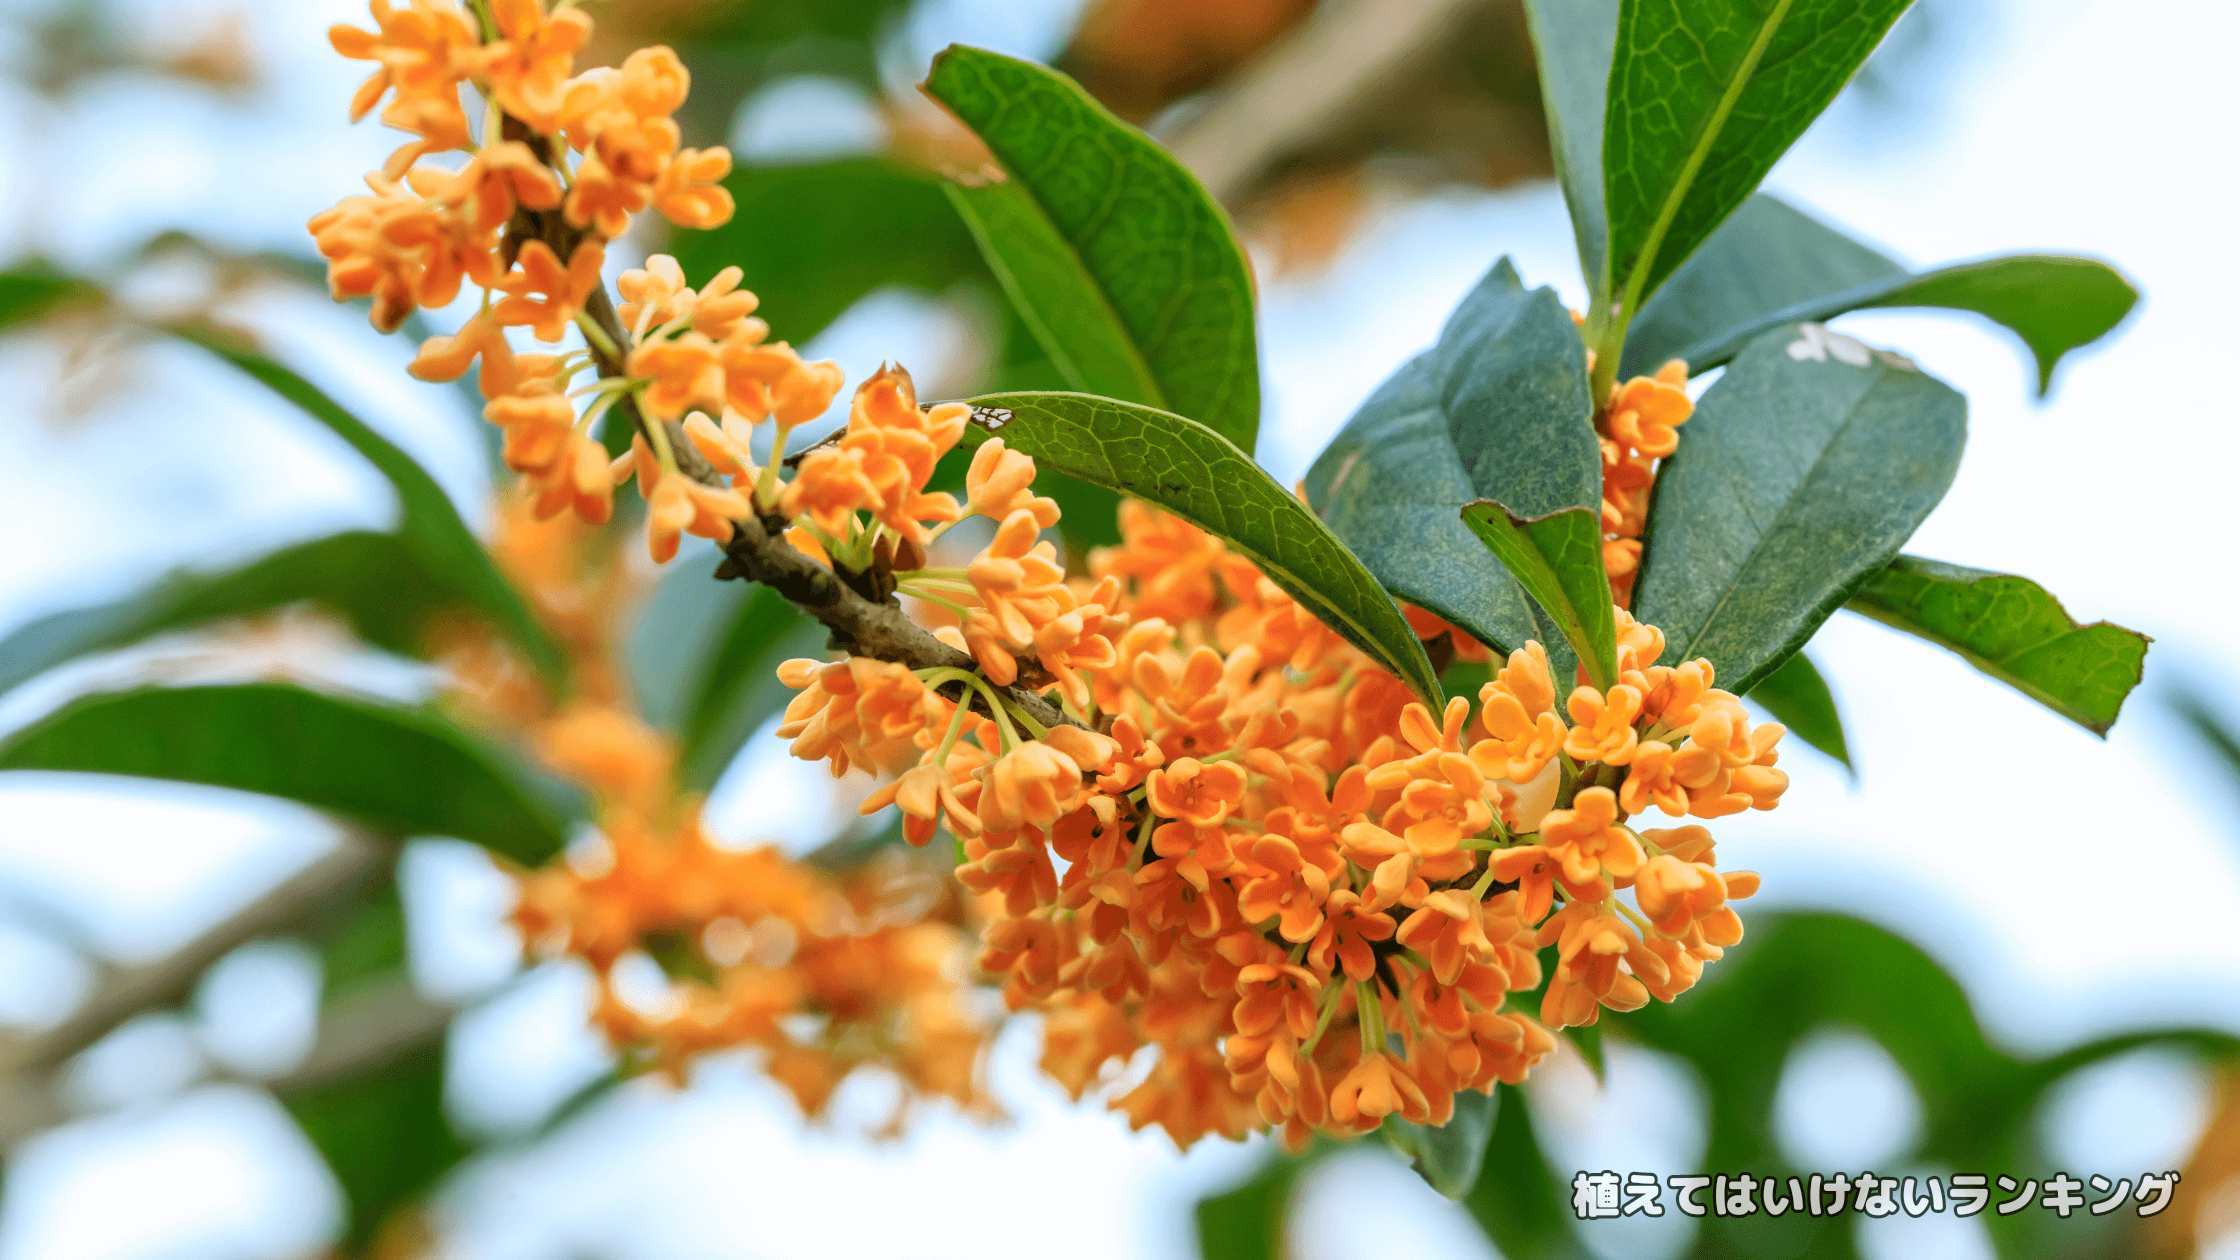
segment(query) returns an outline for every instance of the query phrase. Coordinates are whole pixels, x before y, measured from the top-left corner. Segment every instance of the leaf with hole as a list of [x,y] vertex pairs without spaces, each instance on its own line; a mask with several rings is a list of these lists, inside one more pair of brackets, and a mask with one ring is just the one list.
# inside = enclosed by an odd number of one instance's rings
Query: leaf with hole
[[1219,537],[1329,627],[1432,704],[1440,695],[1438,682],[1420,643],[1395,604],[1363,565],[1297,498],[1287,492],[1241,450],[1202,424],[1147,407],[1077,393],[997,394],[973,400],[975,425],[968,427],[964,443],[976,447],[990,435],[1000,435],[1009,447],[1032,455],[1040,465],[1139,498]]
[[1249,453],[1258,433],[1260,385],[1251,272],[1226,218],[1190,172],[1148,136],[1116,118],[1057,72],[979,49],[954,45],[938,56],[923,89],[981,137],[1002,167],[1003,180],[951,191],[1009,297],[1074,388],[1189,416]]
[[1814,324],[1776,329],[1753,341],[1704,395],[1682,431],[1678,451],[1659,469],[1635,599],[1635,615],[1664,631],[1667,663],[1708,656],[1725,689],[1743,695],[1790,655],[1862,584],[1891,560],[1950,486],[1965,440],[1965,399],[1904,360]]
[[41,770],[137,776],[211,785],[277,796],[357,819],[390,835],[443,835],[473,841],[517,862],[534,866],[559,851],[580,808],[571,793],[517,765],[509,756],[433,714],[276,683],[145,689],[83,697],[0,742],[0,770]]
[[1847,607],[1885,624],[1953,650],[1976,668],[2101,736],[2114,724],[2126,696],[2140,682],[2150,637],[2105,621],[2080,626],[2051,594],[2028,578],[1958,566],[1912,556],[1900,556],[1853,593]]
[[1756,188],[1768,170],[1834,98],[1910,0],[1622,0],[1609,79],[1602,153],[1609,235],[1607,294],[1631,315]]
[[2034,356],[2039,394],[2043,395],[2062,356],[2105,335],[2124,319],[2137,300],[2136,290],[2119,272],[2099,261],[2061,255],[2018,255],[1957,264],[1917,273],[1763,193],[1755,195],[1686,262],[1644,307],[1627,331],[1621,375],[1645,374],[1676,356],[1698,373],[1723,364],[1754,337],[1781,323],[1826,320],[1850,311],[1879,308],[1939,308],[1973,312],[2015,332]]
[[1452,313],[1437,343],[1379,388],[1317,459],[1304,482],[1310,504],[1391,592],[1448,620],[1504,654],[1535,638],[1555,648],[1524,592],[1539,600],[1564,640],[1606,669],[1615,633],[1600,552],[1600,454],[1591,423],[1585,354],[1575,327],[1551,289],[1526,290],[1512,264],[1504,258]]

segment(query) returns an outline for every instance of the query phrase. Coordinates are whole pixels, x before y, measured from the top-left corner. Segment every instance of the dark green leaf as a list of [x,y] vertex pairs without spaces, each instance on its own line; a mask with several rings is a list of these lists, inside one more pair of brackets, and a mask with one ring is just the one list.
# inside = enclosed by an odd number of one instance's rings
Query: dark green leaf
[[1414,1171],[1443,1196],[1458,1201],[1468,1195],[1478,1179],[1496,1116],[1498,1097],[1471,1091],[1454,1095],[1454,1114],[1446,1125],[1434,1127],[1414,1124],[1395,1116],[1387,1116],[1383,1127],[1386,1140],[1411,1161]]
[[1140,498],[1220,537],[1321,621],[1396,675],[1429,704],[1440,696],[1438,682],[1421,645],[1394,603],[1358,559],[1294,496],[1287,492],[1243,452],[1204,425],[1151,408],[1079,394],[997,394],[978,399],[964,441],[974,447],[998,431],[1010,447],[1031,454],[1042,466]]
[[418,1047],[367,1072],[290,1094],[284,1104],[340,1181],[350,1215],[342,1246],[353,1255],[368,1243],[393,1211],[424,1194],[446,1170],[458,1163],[469,1149],[451,1129],[443,1111],[444,1047],[437,1043]]
[[1525,9],[1538,61],[1539,77],[1550,134],[1550,147],[1574,229],[1582,270],[1597,306],[1605,304],[1607,232],[1602,159],[1608,79],[1612,62],[1619,9],[1618,0],[1525,0]]
[[1826,682],[1807,655],[1801,650],[1770,672],[1748,694],[1748,698],[1760,704],[1798,738],[1852,770],[1840,714]]
[[1057,364],[1079,387],[1189,416],[1249,453],[1256,438],[1260,406],[1253,287],[1248,266],[1225,216],[1187,169],[1141,132],[1119,120],[1057,72],[978,49],[954,45],[936,58],[924,90],[977,132],[1009,175],[1001,189],[963,190],[958,201],[974,218],[989,261]]
[[2033,354],[2043,395],[2063,354],[2106,335],[2135,305],[2137,292],[2119,272],[2096,260],[2050,255],[2009,256],[1912,273],[1864,245],[1762,193],[1752,197],[1651,299],[1628,330],[1621,375],[1648,373],[1669,358],[1684,358],[1695,373],[1723,364],[1751,339],[1776,325],[1807,320],[1821,321],[1849,311],[1872,308],[1929,307],[1971,311],[2015,331]]
[[1838,93],[1910,0],[1622,0],[1608,90],[1603,156],[1611,281],[1604,289],[1630,314],[1748,197],[1774,163]]
[[294,372],[230,338],[205,328],[174,328],[180,337],[206,348],[294,404],[344,439],[390,481],[399,496],[402,512],[397,534],[432,580],[470,600],[472,608],[521,649],[549,681],[563,679],[567,666],[564,653],[467,527],[443,491],[416,462]]
[[154,634],[224,618],[253,615],[308,599],[346,618],[369,644],[409,654],[422,649],[421,631],[430,614],[467,600],[463,594],[443,590],[398,535],[351,531],[291,547],[220,575],[179,572],[132,596],[104,605],[58,612],[28,624],[0,643],[0,692],[78,656],[125,646]]
[[146,689],[84,697],[0,743],[0,770],[44,770],[129,775],[205,784],[273,795],[358,818],[379,831],[396,835],[448,835],[476,842],[531,866],[553,855],[567,839],[567,811],[541,784],[499,752],[431,714],[274,683]]
[[[1545,635],[1506,564],[1521,566],[1568,642],[1593,644],[1587,655],[1607,668],[1613,635],[1608,586],[1600,568],[1600,462],[1590,414],[1585,355],[1574,326],[1551,289],[1525,290],[1513,266],[1504,258],[1452,313],[1436,347],[1407,365],[1374,393],[1310,468],[1305,484],[1310,503],[1389,590],[1455,624],[1503,654]],[[1487,499],[1506,511],[1484,511],[1466,525],[1461,509]]]
[[1526,1094],[1514,1086],[1497,1085],[1498,1111],[1480,1175],[1463,1205],[1505,1256],[1525,1260],[1584,1260],[1588,1255],[1571,1223],[1569,1178],[1560,1180],[1551,1170],[1538,1143]]
[[1752,194],[1642,306],[1626,329],[1620,378],[1649,374],[1671,358],[1684,358],[1694,373],[1718,365],[1702,357],[1722,335],[1789,307],[1874,282],[1905,276],[1906,268],[1872,248],[1765,193]]
[[749,737],[796,694],[776,680],[776,666],[788,658],[821,655],[827,638],[821,626],[767,587],[757,587],[739,606],[697,672],[697,682],[681,727],[680,773],[688,790],[709,790]]
[[864,296],[888,285],[941,294],[959,283],[984,279],[986,272],[971,236],[945,198],[938,178],[883,158],[852,157],[832,161],[785,166],[740,168],[723,182],[737,201],[734,216],[718,229],[676,232],[668,247],[692,282],[701,283],[726,266],[737,265],[745,272],[744,286],[762,298],[757,315],[769,323],[774,335],[798,345],[808,341]]
[[32,322],[73,298],[97,296],[99,291],[90,284],[64,275],[42,261],[31,260],[0,271],[0,331]]
[[1664,630],[1668,663],[1708,656],[1723,687],[1742,695],[1799,648],[1853,591],[1894,556],[1951,484],[1965,439],[1965,400],[1906,361],[1812,324],[1775,329],[1753,342],[1703,396],[1683,432],[1678,451],[1660,469],[1635,599],[1635,616]]
[[1228,1191],[1201,1199],[1195,1207],[1200,1253],[1203,1260],[1280,1260],[1291,1253],[1285,1238],[1285,1219],[1293,1186],[1304,1164],[1301,1160],[1280,1156],[1269,1159],[1254,1176]]
[[1880,622],[1954,650],[1972,665],[2102,736],[2116,720],[2125,697],[2140,682],[2149,637],[2106,621],[2080,626],[2047,591],[2029,579],[1902,555],[1875,574],[1850,598],[1849,607]]

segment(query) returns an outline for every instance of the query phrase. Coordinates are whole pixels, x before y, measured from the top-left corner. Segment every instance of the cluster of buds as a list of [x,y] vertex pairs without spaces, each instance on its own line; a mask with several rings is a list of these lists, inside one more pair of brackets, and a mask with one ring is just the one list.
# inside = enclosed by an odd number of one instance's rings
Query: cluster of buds
[[1675,359],[1664,364],[1653,376],[1635,378],[1614,386],[1595,416],[1602,460],[1603,562],[1618,606],[1629,607],[1642,552],[1642,544],[1657,461],[1674,453],[1678,444],[1678,428],[1692,416],[1693,404],[1685,390],[1688,374],[1686,361]]
[[[684,149],[672,115],[686,100],[690,75],[666,46],[637,50],[619,66],[575,73],[574,56],[592,31],[589,15],[567,3],[548,13],[542,0],[490,0],[487,22],[445,0],[373,1],[376,32],[337,24],[329,38],[342,55],[377,63],[352,105],[354,119],[382,104],[382,121],[414,135],[367,179],[372,193],[347,198],[309,222],[337,300],[369,296],[374,326],[391,332],[416,308],[449,305],[469,281],[483,290],[482,305],[456,334],[429,338],[410,368],[422,380],[456,380],[477,363],[486,419],[506,430],[503,455],[542,517],[569,510],[598,523],[611,514],[613,487],[635,474],[651,507],[650,548],[665,560],[684,529],[723,539],[748,503],[679,476],[667,426],[691,407],[746,427],[775,414],[782,426],[822,414],[842,385],[834,364],[805,362],[752,315],[758,301],[731,268],[697,291],[686,287],[673,260],[658,257],[623,278],[619,333],[596,317],[607,243],[649,206],[683,227],[710,228],[730,219],[732,195],[717,183],[731,168],[725,149]],[[601,418],[628,398],[652,444],[613,461],[596,435]],[[506,330],[523,327],[540,342],[555,343],[579,327],[588,346],[566,353],[516,354]],[[469,86],[486,102],[478,135],[460,101]],[[455,167],[422,160],[445,152],[464,155]],[[588,371],[594,382],[570,389]]]
[[[772,848],[733,849],[710,839],[700,825],[699,801],[676,793],[667,741],[618,708],[579,702],[531,729],[532,741],[545,762],[594,792],[599,802],[599,838],[565,862],[522,875],[515,921],[533,952],[583,960],[597,979],[594,1023],[636,1062],[681,1080],[691,1059],[706,1050],[751,1047],[764,1052],[767,1072],[794,1095],[806,1116],[817,1115],[837,1085],[861,1064],[893,1071],[906,1088],[901,1102],[942,1096],[979,1115],[995,1111],[984,1086],[983,1053],[992,1029],[960,987],[968,971],[969,935],[958,925],[963,906],[939,871],[895,854],[840,881],[809,869]],[[667,990],[653,999],[616,984],[623,963],[651,958],[667,974]]]
[[[1774,764],[1781,726],[1753,726],[1704,661],[1662,667],[1663,635],[1619,610],[1618,681],[1560,692],[1539,644],[1515,651],[1473,704],[1456,697],[1436,716],[1391,675],[1324,628],[1248,561],[1186,522],[1132,502],[1122,506],[1123,545],[1091,555],[1087,575],[1069,578],[1037,531],[1056,519],[1055,505],[1032,494],[1033,461],[991,439],[976,452],[965,504],[926,494],[910,460],[880,465],[893,426],[945,449],[965,420],[960,408],[916,413],[900,381],[875,381],[857,396],[864,442],[814,474],[806,460],[787,501],[824,554],[880,565],[866,540],[908,529],[976,510],[1001,521],[989,547],[961,570],[896,568],[896,589],[923,599],[978,667],[920,669],[868,658],[789,662],[780,677],[799,691],[780,730],[799,757],[890,776],[863,808],[900,807],[906,839],[923,845],[945,828],[984,922],[981,964],[1013,1008],[1045,1016],[1045,1068],[1078,1097],[1148,1044],[1159,1048],[1150,1077],[1114,1103],[1138,1127],[1158,1123],[1180,1143],[1274,1127],[1296,1148],[1316,1132],[1357,1136],[1391,1116],[1442,1124],[1458,1092],[1517,1082],[1554,1047],[1552,1030],[1681,993],[1742,929],[1728,901],[1755,892],[1756,876],[1717,870],[1711,835],[1699,826],[1635,829],[1627,820],[1645,810],[1702,818],[1776,805],[1787,780]],[[1048,693],[1064,720],[1038,724],[1004,682]],[[1537,1011],[1515,1010],[1509,995],[1541,987]]]

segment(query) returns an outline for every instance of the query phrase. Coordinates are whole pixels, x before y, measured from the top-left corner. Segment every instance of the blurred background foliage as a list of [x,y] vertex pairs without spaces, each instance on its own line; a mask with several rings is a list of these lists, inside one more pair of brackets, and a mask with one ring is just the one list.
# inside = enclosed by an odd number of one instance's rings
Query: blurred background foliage
[[[1522,6],[1507,0],[1088,0],[1054,63],[1186,159],[1231,213],[1263,278],[1323,267],[1376,204],[1545,177],[1551,166]],[[779,336],[806,343],[872,295],[902,289],[963,314],[974,336],[949,362],[920,370],[929,397],[1064,386],[998,288],[938,181],[986,161],[976,141],[918,94],[912,41],[940,0],[641,0],[600,6],[595,65],[649,42],[672,44],[695,75],[684,142],[733,144],[738,214],[723,229],[635,243],[675,253],[692,277],[739,264]],[[1672,1057],[1694,1074],[1711,1118],[1699,1169],[1802,1173],[1777,1138],[1776,1095],[1800,1043],[1832,1025],[1879,1043],[1919,1096],[1924,1122],[1902,1162],[1923,1172],[2050,1172],[2035,1126],[2046,1097],[2075,1072],[2146,1046],[2222,1064],[2216,1112],[2190,1161],[2176,1207],[2159,1218],[1983,1217],[2001,1256],[2193,1256],[2204,1207],[2240,1191],[2240,1087],[2229,1037],[2180,1028],[2095,1041],[2047,1059],[2019,1059],[1988,1040],[1954,979],[1904,938],[1852,917],[1794,914],[1752,918],[1750,939],[1686,1001],[1610,1020],[1582,1049],[1612,1043]],[[604,1074],[536,1122],[499,1137],[459,1126],[445,1106],[445,1046],[457,1006],[413,987],[393,838],[352,833],[326,858],[168,957],[130,968],[95,962],[86,998],[40,1026],[0,1040],[0,1142],[10,1147],[73,1114],[65,1097],[89,1058],[162,1012],[206,1000],[211,976],[279,940],[322,976],[311,1052],[278,1070],[218,1070],[273,1092],[332,1170],[348,1205],[337,1254],[412,1255],[428,1240],[416,1203],[475,1151],[532,1145],[616,1081]],[[769,668],[818,639],[780,600],[683,564],[648,595],[626,659],[643,709],[680,739],[689,784],[706,789],[785,698]],[[127,72],[187,79],[222,95],[250,92],[261,78],[240,17],[219,9],[166,26],[127,22],[112,5],[77,0],[10,16],[1,48],[14,88],[54,99],[97,77]],[[1518,1260],[1603,1254],[1571,1220],[1569,1177],[1535,1137],[1547,1125],[1532,1094],[1504,1087],[1481,1177],[1462,1205],[1500,1253]],[[297,591],[310,571],[326,583],[301,595],[340,613],[368,645],[408,653],[421,646],[414,623],[449,594],[400,587],[390,534],[330,538],[254,562],[270,590]],[[22,628],[0,643],[0,690],[27,687],[70,658],[253,610],[200,599],[208,574]],[[175,294],[116,292],[135,314],[176,318],[250,286],[322,287],[307,241],[293,252],[235,250],[170,224],[96,280],[116,281],[164,260],[188,260],[202,280],[182,309]],[[110,363],[120,350],[94,291],[18,249],[0,279],[0,327],[61,338],[75,363]],[[1328,1150],[1270,1160],[1250,1180],[1203,1200],[1196,1216],[1207,1260],[1285,1255],[1292,1192]],[[1934,108],[1945,36],[1971,0],[1921,0],[1850,90],[1870,108],[1900,114]],[[1854,1217],[1705,1219],[1689,1255],[1766,1257],[1857,1255]],[[846,156],[812,156],[766,135],[757,120],[783,108],[825,120]],[[1077,485],[1063,495],[1074,548],[1111,540],[1110,495]],[[66,921],[0,888],[0,914],[58,949],[87,951]],[[2240,726],[2195,701],[2175,701],[2198,736],[2240,775]],[[892,836],[866,828],[840,835],[817,859],[837,868],[864,862]],[[187,667],[169,657],[139,663],[140,679]]]

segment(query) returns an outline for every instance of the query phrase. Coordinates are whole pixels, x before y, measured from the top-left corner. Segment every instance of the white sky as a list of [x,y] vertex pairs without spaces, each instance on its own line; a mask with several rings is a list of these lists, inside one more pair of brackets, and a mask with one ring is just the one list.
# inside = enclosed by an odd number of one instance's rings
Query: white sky
[[[1947,81],[1902,120],[1901,138],[1848,102],[1805,138],[1768,187],[1919,264],[2035,248],[2109,258],[2145,292],[2142,309],[2109,345],[2071,360],[2046,405],[2029,400],[2027,359],[2009,337],[1965,318],[1883,313],[1843,320],[1850,333],[1902,350],[1970,396],[1972,441],[1953,491],[1908,550],[2040,579],[2083,621],[2106,617],[2155,635],[2147,680],[2108,742],[2094,740],[1939,651],[1843,615],[1814,650],[1846,711],[1859,781],[1800,748],[1782,810],[1718,824],[1726,861],[1766,872],[1760,906],[1842,908],[1916,939],[1961,976],[1986,1023],[2008,1044],[2037,1053],[2116,1030],[2178,1022],[2240,1026],[2240,854],[2231,785],[2196,753],[2159,698],[2198,687],[2240,715],[2240,674],[2223,654],[2232,595],[2226,494],[2194,473],[2224,450],[2240,409],[2218,382],[2240,262],[2230,223],[2240,181],[2225,89],[2240,10],[2216,0],[1991,0],[1955,33]],[[897,1144],[807,1132],[750,1072],[717,1064],[683,1097],[634,1090],[539,1151],[476,1168],[445,1197],[451,1252],[474,1257],[1016,1254],[1062,1241],[1078,1257],[1190,1256],[1189,1203],[1254,1157],[1211,1143],[1183,1158],[1098,1111],[1071,1107],[1032,1077],[1030,1029],[1019,1028],[997,1061],[1015,1123],[992,1130],[934,1116]],[[0,349],[13,418],[0,426],[0,532],[39,544],[0,551],[0,632],[34,615],[113,594],[180,563],[215,564],[394,513],[385,486],[281,405],[175,354],[77,420],[54,420],[53,365],[20,340]],[[320,32],[356,4],[256,5],[270,95],[235,104],[148,83],[94,85],[58,109],[2,89],[0,252],[34,242],[71,264],[101,263],[154,229],[188,221],[233,245],[297,247],[304,217],[349,189],[387,139],[339,125],[352,70],[325,51]],[[12,1160],[0,1250],[10,1260],[288,1254],[317,1240],[333,1200],[308,1151],[259,1095],[225,1088],[151,1100],[42,1138]],[[1580,302],[1561,202],[1544,186],[1387,210],[1327,273],[1264,286],[1265,463],[1287,483],[1384,374],[1432,339],[1451,304],[1499,254]],[[142,958],[192,933],[222,896],[246,897],[316,851],[319,834],[293,811],[165,790],[95,791],[56,777],[0,776],[0,886],[53,909],[104,954]],[[598,1063],[565,974],[507,988],[463,1031],[452,1072],[464,1119],[486,1130],[530,1117]],[[306,302],[270,314],[321,380],[412,449],[459,496],[478,494],[480,449],[452,409],[401,376],[408,347],[370,337],[355,314]],[[1650,1055],[1620,1055],[1603,1096],[1565,1068],[1541,1091],[1564,1158],[1681,1162],[1701,1143],[1686,1078]],[[1300,1206],[1304,1257],[1362,1256],[1407,1242],[1460,1256],[1483,1244],[1407,1174],[1363,1156],[1321,1172]],[[2151,1060],[2105,1075],[2062,1104],[2062,1147],[2174,1160],[2198,1115],[2199,1083],[2184,1065]],[[453,849],[417,855],[413,885],[451,929],[419,943],[430,983],[467,993],[497,981],[490,875]],[[853,379],[880,358],[931,359],[954,335],[928,303],[890,298],[827,337]],[[1034,54],[1062,26],[1036,4],[949,1],[914,20],[908,42],[922,54],[960,35]],[[1849,1091],[1888,1088],[1873,1051],[1834,1037],[1783,1096],[1800,1150],[1819,1150],[1809,1117]],[[67,991],[76,972],[17,933],[0,933],[0,991]],[[719,817],[799,781],[768,760],[740,766],[713,806]],[[1866,1242],[1873,1255],[1982,1255],[1977,1233],[1908,1237],[1880,1229]],[[1685,1238],[1684,1234],[1597,1239],[1614,1254],[1669,1255]],[[160,531],[116,529],[124,511]]]

